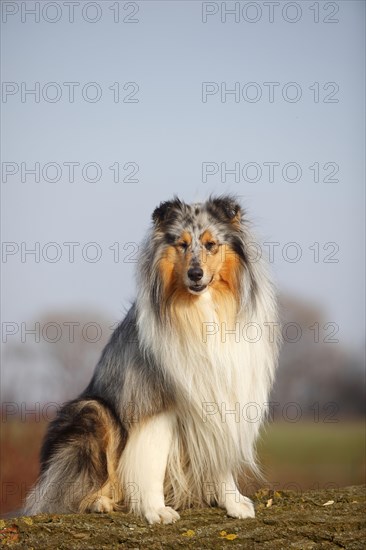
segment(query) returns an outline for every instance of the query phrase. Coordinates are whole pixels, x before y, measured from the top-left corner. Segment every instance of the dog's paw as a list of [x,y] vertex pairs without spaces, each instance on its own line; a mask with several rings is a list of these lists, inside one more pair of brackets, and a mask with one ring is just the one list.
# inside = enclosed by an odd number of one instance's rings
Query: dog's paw
[[89,507],[89,511],[93,513],[108,513],[113,511],[114,509],[114,504],[112,500],[108,497],[106,496],[99,496],[91,503]]
[[234,501],[227,504],[226,508],[228,516],[235,518],[243,519],[248,518],[255,518],[255,513],[254,506],[251,500],[246,497],[241,495],[239,503]]
[[175,510],[170,507],[164,507],[158,508],[151,508],[145,511],[144,515],[146,520],[150,524],[159,523],[168,524],[173,523],[179,519],[181,519],[179,515]]

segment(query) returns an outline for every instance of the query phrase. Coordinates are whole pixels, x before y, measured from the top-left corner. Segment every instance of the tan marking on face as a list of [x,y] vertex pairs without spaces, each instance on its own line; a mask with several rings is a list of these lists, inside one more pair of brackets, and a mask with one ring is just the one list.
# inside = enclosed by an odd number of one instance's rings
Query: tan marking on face
[[178,291],[187,292],[184,282],[184,275],[188,270],[192,255],[189,249],[185,250],[182,246],[183,243],[190,245],[192,241],[191,235],[186,231],[182,233],[182,234],[175,245],[172,245],[166,248],[164,255],[160,261],[159,267],[164,287],[166,299],[170,297],[173,293]]
[[200,237],[200,241],[202,245],[200,256],[200,265],[204,272],[209,274],[211,278],[214,277],[216,272],[219,270],[221,262],[219,251],[220,251],[220,247],[218,244],[216,239],[210,231],[206,230]]
[[175,284],[175,266],[177,259],[178,254],[176,248],[173,246],[169,246],[165,251],[164,255],[161,259],[159,263],[159,268],[164,287],[165,292],[167,293],[172,290]]
[[212,234],[210,231],[206,230],[200,237],[200,241],[205,249],[208,253],[213,254],[217,253],[219,249],[219,245],[217,244],[217,240]]
[[183,232],[177,243],[183,243],[183,242],[188,244],[189,245],[191,244],[192,240],[192,238],[190,234],[187,231]]
[[[192,257],[192,252],[190,246],[192,243],[192,237],[190,233],[186,231],[184,231],[178,240],[176,248],[178,253],[176,258],[175,267],[176,274],[179,281],[178,287],[183,287],[184,275],[188,271]],[[184,243],[189,246],[185,249],[180,245]]]
[[200,240],[204,246],[206,244],[209,242],[216,242],[211,232],[207,230],[200,236]]
[[225,285],[236,298],[239,294],[240,268],[240,260],[238,256],[234,251],[229,245],[222,245],[221,250],[220,259],[221,257],[221,264],[218,271],[218,277],[215,278],[215,285],[220,286]]

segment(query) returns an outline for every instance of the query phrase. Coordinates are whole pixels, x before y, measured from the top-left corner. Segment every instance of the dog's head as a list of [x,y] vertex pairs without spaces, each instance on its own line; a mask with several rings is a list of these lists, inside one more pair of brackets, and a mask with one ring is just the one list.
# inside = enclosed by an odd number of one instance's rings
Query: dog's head
[[238,287],[241,268],[245,262],[245,254],[242,227],[242,221],[243,213],[237,201],[230,195],[210,199],[203,203],[186,204],[177,198],[160,204],[153,213],[154,231],[155,237],[159,242],[159,269],[165,292],[169,295],[175,292],[183,292],[198,296],[204,293],[211,288],[230,291],[234,293],[238,292]]

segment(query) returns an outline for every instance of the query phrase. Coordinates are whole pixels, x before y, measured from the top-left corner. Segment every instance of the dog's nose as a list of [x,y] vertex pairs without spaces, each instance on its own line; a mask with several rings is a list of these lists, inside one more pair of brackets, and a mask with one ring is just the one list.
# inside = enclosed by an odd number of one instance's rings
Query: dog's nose
[[188,270],[188,276],[192,281],[197,282],[203,277],[203,270],[199,267],[193,267]]

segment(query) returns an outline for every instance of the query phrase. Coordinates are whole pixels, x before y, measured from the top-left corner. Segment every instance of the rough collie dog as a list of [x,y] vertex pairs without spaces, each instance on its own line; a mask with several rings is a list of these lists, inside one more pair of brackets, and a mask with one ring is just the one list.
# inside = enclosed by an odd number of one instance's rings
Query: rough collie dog
[[226,509],[228,515],[237,518],[254,517],[253,503],[239,492],[238,483],[248,469],[256,471],[255,442],[265,411],[277,360],[279,343],[276,298],[262,261],[250,261],[248,252],[254,241],[245,215],[233,197],[210,198],[204,203],[187,204],[177,199],[162,203],[153,213],[153,225],[142,247],[138,265],[138,296],[125,318],[114,332],[103,352],[90,383],[80,397],[64,405],[50,425],[42,447],[40,479],[27,498],[25,513],[108,512],[121,507],[142,516],[150,523],[170,523],[180,518],[176,510],[195,505],[217,505]]

